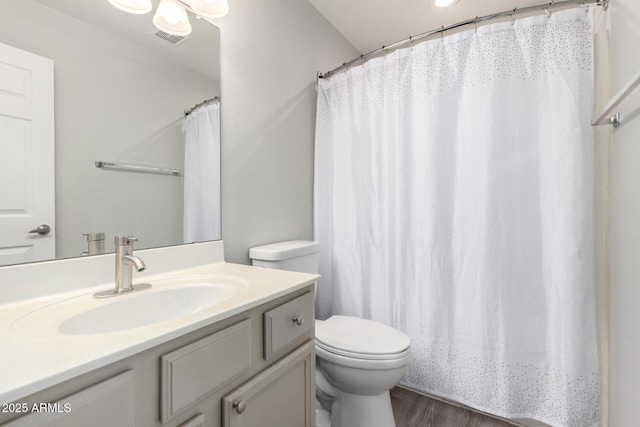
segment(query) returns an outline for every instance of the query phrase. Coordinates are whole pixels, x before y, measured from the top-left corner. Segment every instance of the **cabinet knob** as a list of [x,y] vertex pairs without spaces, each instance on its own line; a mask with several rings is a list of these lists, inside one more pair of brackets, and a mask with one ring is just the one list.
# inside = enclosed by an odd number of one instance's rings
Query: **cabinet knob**
[[292,319],[293,323],[297,324],[299,326],[303,324],[304,320],[302,316],[297,316]]
[[240,401],[234,401],[232,405],[235,409],[237,414],[240,414],[244,412],[246,408],[246,401],[242,400]]

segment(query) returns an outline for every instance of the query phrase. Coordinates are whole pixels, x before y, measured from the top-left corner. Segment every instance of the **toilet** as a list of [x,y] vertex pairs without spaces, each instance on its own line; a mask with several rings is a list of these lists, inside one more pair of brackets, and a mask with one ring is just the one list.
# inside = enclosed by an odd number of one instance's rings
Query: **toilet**
[[[324,321],[316,320],[315,329],[317,420],[317,427],[395,427],[389,394],[389,390],[401,381],[410,357],[410,338],[403,333],[389,326],[371,320],[355,317],[335,315]],[[251,248],[249,255],[254,266],[272,268],[318,274],[319,268],[319,256],[320,246],[318,242],[296,240],[282,242]]]

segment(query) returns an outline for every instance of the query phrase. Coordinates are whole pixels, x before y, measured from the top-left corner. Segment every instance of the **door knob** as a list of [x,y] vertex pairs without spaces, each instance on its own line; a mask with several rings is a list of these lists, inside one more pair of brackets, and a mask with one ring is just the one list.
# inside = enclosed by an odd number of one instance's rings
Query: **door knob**
[[29,233],[36,233],[40,235],[44,235],[48,234],[51,230],[50,226],[46,224],[42,224],[35,229],[28,232]]

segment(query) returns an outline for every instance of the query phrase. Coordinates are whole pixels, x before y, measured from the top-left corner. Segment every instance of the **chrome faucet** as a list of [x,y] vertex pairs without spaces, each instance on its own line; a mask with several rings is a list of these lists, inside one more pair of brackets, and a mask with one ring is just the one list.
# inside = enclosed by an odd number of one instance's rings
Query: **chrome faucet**
[[115,246],[116,250],[115,255],[116,260],[115,271],[115,288],[112,290],[102,291],[94,294],[94,298],[104,298],[119,295],[130,292],[138,291],[150,288],[151,284],[145,283],[132,285],[133,267],[138,271],[142,271],[147,267],[139,257],[133,255],[133,242],[137,241],[137,238],[130,236],[115,236]]
[[81,253],[82,256],[90,255],[103,254],[105,251],[104,245],[105,237],[105,233],[101,232],[102,233],[87,233],[82,235],[87,237],[88,250]]

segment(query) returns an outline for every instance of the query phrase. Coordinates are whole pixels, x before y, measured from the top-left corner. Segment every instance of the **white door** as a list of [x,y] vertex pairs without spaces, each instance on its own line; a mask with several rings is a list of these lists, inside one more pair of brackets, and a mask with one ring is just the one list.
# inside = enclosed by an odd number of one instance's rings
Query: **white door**
[[[0,265],[43,260],[55,258],[55,196],[54,173],[54,94],[53,61],[0,43]],[[46,227],[40,229],[42,234],[30,231],[38,229],[42,224],[50,227],[50,232],[45,234]]]

